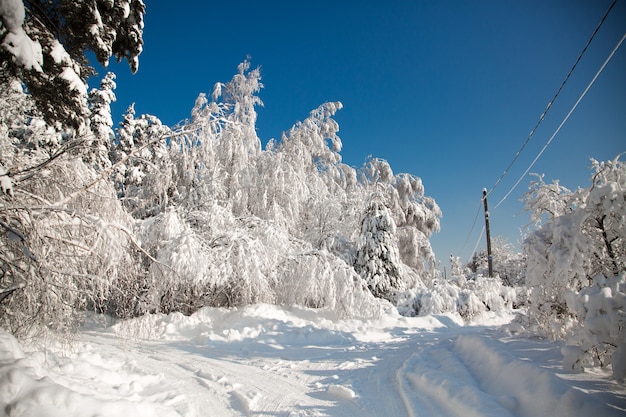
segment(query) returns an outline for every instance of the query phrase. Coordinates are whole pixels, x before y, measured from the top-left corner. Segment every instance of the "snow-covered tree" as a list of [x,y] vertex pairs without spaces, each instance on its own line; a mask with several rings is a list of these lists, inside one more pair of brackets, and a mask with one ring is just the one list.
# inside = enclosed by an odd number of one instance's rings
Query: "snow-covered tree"
[[[255,95],[260,87],[258,70],[250,71],[246,60],[230,83],[217,83],[211,100],[201,93],[192,110],[191,119],[170,135],[165,150],[173,167],[170,181],[157,170],[145,165],[147,160],[160,167],[149,155],[138,154],[128,157],[142,136],[137,128],[145,124],[129,112],[118,131],[119,141],[113,161],[129,160],[118,164],[118,181],[124,185],[122,199],[129,209],[128,190],[150,188],[149,183],[166,184],[171,196],[166,207],[138,216],[138,236],[145,252],[143,258],[148,273],[143,283],[145,292],[139,311],[183,311],[189,313],[204,305],[235,306],[258,302],[291,303],[335,309],[343,315],[367,315],[376,313],[379,303],[362,284],[351,265],[350,256],[339,257],[335,250],[340,246],[342,254],[349,253],[350,240],[357,220],[341,221],[350,217],[352,202],[347,201],[346,188],[356,189],[355,171],[340,164],[338,126],[332,118],[341,103],[327,103],[314,110],[305,121],[296,123],[279,144],[272,142],[264,152],[255,131],[256,114],[253,107],[260,104]],[[128,168],[137,168],[139,184],[128,184]],[[137,194],[133,201],[140,206],[150,205],[146,195]]]
[[[388,206],[397,228],[398,245],[401,262],[410,267],[417,275],[420,281],[428,282],[435,273],[435,256],[429,241],[431,235],[439,230],[440,224],[441,210],[433,199],[424,194],[424,189],[421,179],[416,176],[404,173],[395,175],[387,161],[377,158],[369,158],[359,172],[360,184],[367,188],[374,188],[384,194]],[[418,282],[405,276],[403,285],[408,288],[420,285]]]
[[433,198],[424,195],[424,188],[420,178],[409,174],[399,174],[394,177],[392,192],[392,211],[397,224],[401,259],[406,264],[410,266],[424,278],[428,275],[432,275],[435,268],[435,256],[429,240],[433,233],[439,231],[440,225],[441,210]]
[[[217,83],[211,99],[201,93],[192,109],[191,119],[172,129],[163,125],[155,115],[136,116],[131,105],[111,142],[110,103],[113,99],[114,77],[108,74],[90,96],[90,120],[77,137],[45,122],[21,83],[8,76],[11,93],[0,105],[0,114],[12,114],[12,103],[22,103],[20,113],[34,112],[20,119],[0,121],[10,140],[1,142],[2,213],[13,213],[2,218],[0,267],[5,277],[0,284],[0,308],[7,308],[7,317],[59,324],[79,309],[91,308],[124,317],[155,311],[191,313],[205,305],[229,307],[261,302],[331,308],[343,316],[374,316],[388,303],[372,295],[394,301],[400,291],[421,286],[421,275],[434,260],[428,239],[438,228],[441,213],[433,200],[425,196],[420,178],[404,174],[394,175],[386,160],[368,164],[371,172],[365,176],[341,162],[339,126],[333,118],[341,103],[324,103],[263,150],[255,128],[261,74],[244,61],[230,83]],[[30,273],[37,285],[21,287]],[[44,314],[35,313],[36,304],[45,305]],[[369,213],[360,221],[366,206]]]
[[[334,187],[341,171],[340,157],[341,141],[338,135],[338,124],[332,118],[337,111],[342,108],[342,104],[329,102],[314,109],[304,121],[296,123],[289,131],[284,134],[279,144],[268,152],[269,160],[260,176],[269,179],[267,186],[268,193],[258,200],[259,206],[256,213],[275,212],[290,219],[288,227],[295,236],[304,237],[302,233],[308,234],[311,239],[320,243],[325,239],[324,234],[335,225],[340,213],[333,209],[345,198],[344,190]],[[333,218],[324,217],[320,210],[325,204],[330,209],[326,214],[335,213]],[[323,224],[322,229],[318,227]]]
[[[510,243],[500,236],[496,236],[492,241],[492,267],[494,275],[500,278],[505,285],[516,287],[524,286],[526,263],[525,256],[522,251],[518,250]],[[473,274],[488,276],[488,259],[486,251],[481,251],[474,254],[467,266]]]
[[223,178],[224,189],[229,197],[229,201],[236,213],[243,214],[248,213],[249,199],[248,190],[255,172],[251,169],[252,160],[259,155],[261,148],[260,140],[256,134],[256,124],[257,114],[254,106],[263,105],[257,94],[263,86],[260,81],[261,77],[259,68],[250,71],[250,62],[246,60],[238,66],[238,72],[229,83],[216,83],[212,96],[213,100],[223,99],[220,106],[223,110],[221,115],[217,133],[212,139],[217,158],[223,170],[220,174]]
[[89,51],[93,51],[98,61],[106,66],[110,57],[127,60],[134,73],[138,67],[138,57],[142,50],[143,16],[145,12],[145,6],[142,0],[56,0],[52,1],[36,0],[25,2],[21,0],[1,0],[0,5],[0,59],[2,63],[0,70],[4,75],[23,81],[27,87],[44,119],[51,124],[57,123],[76,128],[82,125],[87,114],[87,78],[94,73],[85,55]]
[[118,133],[117,143],[111,149],[111,161],[115,164],[113,179],[118,190],[118,194],[130,213],[137,218],[143,218],[154,215],[162,211],[167,207],[173,172],[169,151],[166,145],[166,139],[170,133],[170,129],[162,124],[157,117],[150,115],[142,115],[138,118],[135,117],[134,105],[131,105],[124,115]]
[[[614,320],[612,310],[595,309],[584,300],[590,294],[596,292],[588,287],[597,287],[602,295],[611,299],[615,306],[621,305],[624,294],[622,284],[609,283],[626,269],[626,166],[618,157],[605,163],[592,160],[593,172],[590,188],[581,188],[574,192],[564,192],[556,185],[546,186],[542,181],[533,184],[533,189],[526,195],[527,205],[536,211],[544,204],[550,209],[550,215],[524,243],[527,256],[527,282],[532,288],[529,312],[531,323],[541,332],[555,338],[577,335],[581,331],[594,333],[603,325],[609,329],[611,334],[623,334],[624,320]],[[607,351],[601,355],[609,357],[612,350],[623,352],[622,344],[624,340],[623,335],[617,346],[607,340],[595,345],[585,345],[581,353],[598,356],[601,350]],[[545,199],[541,205],[536,202],[537,195]],[[589,314],[593,315],[594,326],[590,326]],[[553,202],[549,197],[558,200]]]
[[523,199],[526,211],[530,214],[531,220],[535,225],[539,225],[545,220],[551,220],[568,212],[571,211],[570,202],[572,198],[572,192],[559,184],[559,180],[555,180],[550,184],[546,184],[543,179],[544,175],[534,174],[530,174],[537,178],[529,184],[529,191],[524,194]]
[[20,287],[1,301],[2,326],[22,334],[40,325],[60,328],[74,326],[77,309],[116,310],[114,299],[121,300],[119,286],[124,279],[133,280],[138,273],[137,254],[141,250],[133,234],[131,219],[118,200],[111,181],[108,148],[111,138],[110,102],[114,99],[112,74],[105,77],[100,88],[88,97],[86,81],[93,72],[85,54],[91,50],[104,66],[111,56],[128,60],[134,72],[137,67],[137,58],[141,50],[144,6],[140,0],[42,1],[1,0],[0,5],[0,122],[2,136],[0,152],[2,194],[0,200],[2,215],[0,233],[0,289]]
[[400,273],[400,258],[397,243],[396,226],[389,210],[385,205],[384,197],[379,193],[373,193],[368,201],[366,209],[361,221],[360,241],[357,250],[355,264],[355,269],[366,283],[374,296],[389,300],[392,304],[396,302],[398,291],[402,290],[402,281]]
[[[134,254],[138,244],[133,237],[131,220],[117,199],[111,183],[105,177],[99,177],[91,167],[85,164],[80,154],[65,152],[41,167],[28,171],[13,171],[12,195],[2,194],[0,199],[3,215],[0,224],[0,288],[20,286],[20,290],[14,292],[0,304],[0,325],[14,333],[24,335],[42,326],[57,328],[72,328],[76,323],[76,310],[93,309],[103,312],[111,307],[108,300],[121,280],[131,280],[138,271]],[[22,159],[21,155],[15,162],[18,166]]]
[[115,137],[112,129],[113,123],[111,112],[111,103],[117,100],[114,91],[116,86],[114,73],[110,72],[101,80],[99,89],[94,88],[89,93],[88,101],[90,112],[89,120],[91,133],[94,139],[87,141],[86,146],[93,149],[89,149],[88,155],[94,158],[93,163],[99,168],[107,168],[110,164],[109,154],[111,146]]

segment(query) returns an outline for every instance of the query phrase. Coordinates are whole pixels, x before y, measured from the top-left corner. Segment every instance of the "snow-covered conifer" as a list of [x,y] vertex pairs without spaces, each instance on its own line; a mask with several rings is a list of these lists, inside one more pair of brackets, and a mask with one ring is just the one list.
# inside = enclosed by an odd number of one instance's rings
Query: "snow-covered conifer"
[[51,1],[37,0],[25,2],[21,0],[4,0],[0,2],[1,35],[0,56],[3,64],[0,68],[4,74],[21,80],[25,83],[39,110],[49,124],[59,123],[76,129],[83,124],[83,119],[87,114],[87,78],[94,73],[86,57],[87,51],[93,51],[101,64],[106,66],[110,57],[127,60],[134,73],[138,67],[138,57],[142,49],[143,16],[145,12],[145,6],[142,0],[123,0],[119,1],[99,0],[59,0]]
[[385,205],[384,198],[381,193],[373,193],[370,197],[364,214],[361,223],[360,240],[356,255],[355,269],[366,283],[373,295],[379,298],[383,298],[395,303],[398,290],[402,290],[402,283],[399,266],[400,260],[397,244],[396,226],[389,210]]
[[93,134],[93,140],[88,140],[89,151],[90,156],[95,158],[94,163],[101,167],[106,167],[110,166],[109,153],[112,142],[114,138],[114,133],[112,129],[113,123],[111,112],[111,103],[117,100],[114,91],[116,86],[114,73],[110,72],[101,80],[100,89],[93,89],[89,92],[90,126],[91,133]]
[[135,218],[143,218],[154,215],[161,211],[167,206],[173,173],[169,150],[165,143],[170,131],[168,127],[163,125],[157,117],[150,115],[142,115],[138,118],[135,117],[134,105],[131,105],[125,114],[118,130],[118,141],[111,150],[111,161],[117,165],[113,177],[118,193],[124,204]]

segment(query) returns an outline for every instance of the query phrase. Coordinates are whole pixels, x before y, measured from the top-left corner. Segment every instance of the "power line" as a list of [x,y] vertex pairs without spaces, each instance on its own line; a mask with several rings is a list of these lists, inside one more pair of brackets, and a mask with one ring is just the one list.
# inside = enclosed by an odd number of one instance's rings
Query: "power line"
[[531,131],[519,150],[518,150],[513,159],[489,191],[488,196],[492,193],[502,180],[508,173],[510,169],[519,157],[521,153],[529,142],[542,122],[566,84],[596,35],[600,28],[602,26],[608,15],[618,0],[614,0],[607,10],[599,23],[596,27],[589,39],[563,81],[555,94],[548,104],[546,108],[540,116],[538,121]]
[[[472,254],[475,254],[478,247],[485,231],[485,225],[482,226],[481,232],[477,240],[473,249]],[[468,263],[470,260],[472,259],[468,259]]]
[[[618,0],[614,0],[610,5],[606,11],[572,66],[553,97],[548,104],[537,122],[520,148],[514,156],[512,160],[488,192],[488,197],[493,192],[508,173],[538,129],[561,92],[584,55],[609,14]],[[583,94],[554,134],[522,176],[501,200],[495,205],[494,210],[500,206],[513,191],[536,162],[556,135],[562,126],[567,120],[589,88],[593,83],[608,61],[619,47],[623,40],[617,46]],[[463,252],[471,236],[477,221],[483,199],[481,199],[471,227],[460,252]],[[483,230],[476,243],[474,250],[475,251],[485,230]]]
[[612,58],[623,42],[626,38],[626,32],[622,37],[595,75],[591,81],[587,86],[576,102],[567,114],[561,123],[553,134],[540,151],[532,162],[505,196],[500,200],[494,208],[494,210],[500,206],[519,184],[522,180],[525,177],[553,140],[567,121],[601,73]]
[[459,253],[459,256],[461,256],[470,238],[476,224],[480,211],[483,201],[482,197],[479,203],[479,204],[470,230],[461,249]]

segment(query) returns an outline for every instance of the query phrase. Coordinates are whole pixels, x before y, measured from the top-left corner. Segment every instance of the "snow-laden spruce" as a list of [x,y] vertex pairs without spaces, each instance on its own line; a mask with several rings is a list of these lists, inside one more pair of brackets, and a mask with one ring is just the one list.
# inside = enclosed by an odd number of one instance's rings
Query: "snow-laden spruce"
[[138,68],[138,59],[143,47],[143,17],[145,13],[145,5],[142,0],[97,0],[93,1],[79,0],[41,1],[0,0],[0,58],[2,72],[18,78],[26,85],[42,117],[54,128],[61,126],[75,128],[84,127],[89,114],[87,99],[87,78],[96,73],[85,56],[88,51],[93,53],[100,64],[106,66],[112,56],[119,60],[126,59],[132,71],[136,72]]
[[385,204],[383,197],[380,193],[375,192],[370,196],[365,213],[361,222],[361,231],[355,263],[355,269],[366,282],[373,295],[379,298],[384,298],[395,304],[398,291],[402,289],[402,281],[400,267],[400,260],[396,237],[396,226],[391,214]]

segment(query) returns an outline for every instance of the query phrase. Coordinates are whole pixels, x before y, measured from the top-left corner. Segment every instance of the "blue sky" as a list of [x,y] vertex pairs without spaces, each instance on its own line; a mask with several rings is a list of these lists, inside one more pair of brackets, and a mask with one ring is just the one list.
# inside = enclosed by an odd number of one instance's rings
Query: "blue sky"
[[[260,94],[265,106],[258,109],[258,134],[264,143],[306,117],[311,110],[326,101],[341,101],[345,106],[337,115],[343,145],[343,162],[358,168],[370,154],[388,160],[395,173],[408,172],[422,178],[427,195],[433,196],[443,211],[441,232],[431,238],[437,257],[445,266],[451,253],[468,260],[481,232],[482,216],[469,236],[483,188],[491,188],[517,153],[613,0],[520,1],[500,0],[462,1],[332,1],[300,2],[268,1],[204,2],[181,0],[176,2],[147,0],[143,49],[138,74],[131,75],[127,65],[112,64],[110,68],[118,75],[117,102],[113,109],[116,122],[131,102],[136,102],[136,112],[154,114],[170,126],[187,117],[199,92],[210,93],[215,82],[231,80],[239,63],[250,55],[253,68],[260,65],[264,87]],[[531,172],[544,173],[547,182],[557,178],[569,189],[589,186],[589,157],[605,161],[626,150],[626,45],[622,46]],[[515,164],[490,197],[492,207],[508,192],[556,129],[626,30],[626,0],[619,0],[547,116]],[[516,244],[529,221],[519,200],[531,180],[526,176],[503,204],[491,212],[492,233]]]

